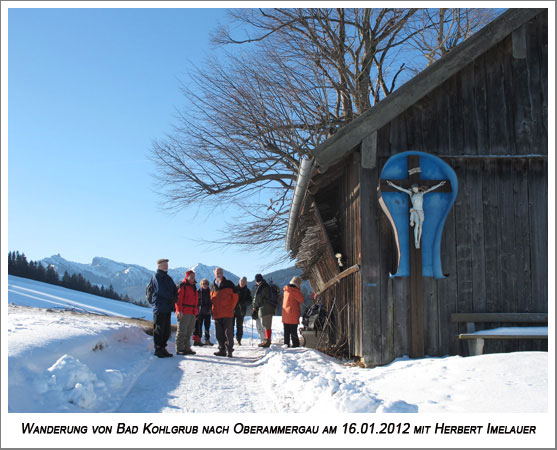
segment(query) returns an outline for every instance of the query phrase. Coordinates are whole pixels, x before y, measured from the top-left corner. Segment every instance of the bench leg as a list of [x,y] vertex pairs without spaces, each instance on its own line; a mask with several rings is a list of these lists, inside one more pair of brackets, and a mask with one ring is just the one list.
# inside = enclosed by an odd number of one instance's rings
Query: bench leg
[[484,343],[484,339],[480,338],[476,338],[478,339],[473,339],[469,340],[468,345],[469,352],[470,356],[475,356],[484,354],[483,353]]

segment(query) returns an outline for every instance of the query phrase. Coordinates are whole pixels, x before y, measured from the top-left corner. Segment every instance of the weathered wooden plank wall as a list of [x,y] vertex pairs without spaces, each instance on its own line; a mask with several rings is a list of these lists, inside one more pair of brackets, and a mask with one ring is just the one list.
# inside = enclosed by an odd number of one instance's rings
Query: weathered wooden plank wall
[[[547,155],[547,82],[547,14],[542,14],[484,54],[434,91],[377,132],[377,162],[379,173],[390,155],[409,150],[417,150],[439,155],[455,169],[459,180],[459,194],[446,223],[442,243],[443,270],[450,276],[441,280],[426,280],[424,294],[426,354],[435,355],[466,353],[456,338],[459,327],[448,319],[452,312],[547,312],[547,231],[547,159],[527,155]],[[374,338],[381,335],[381,345],[372,344],[372,350],[383,362],[409,352],[409,284],[407,279],[389,279],[389,273],[393,267],[393,243],[388,222],[381,212],[379,220],[380,252],[380,300],[365,319],[380,329],[380,333],[373,332]],[[519,344],[511,341],[491,341],[486,343],[485,352],[525,349],[547,349],[547,343],[534,341]],[[499,324],[483,324],[487,327]],[[525,157],[508,158],[513,155]]]
[[361,348],[363,352],[358,356],[364,356],[364,362],[369,365],[381,365],[384,360],[384,341],[389,339],[389,334],[384,331],[392,321],[390,317],[386,318],[385,314],[386,304],[389,304],[389,300],[385,295],[386,282],[381,275],[380,267],[377,263],[382,252],[380,246],[380,228],[378,219],[380,211],[376,197],[378,178],[376,169],[362,168],[360,172],[360,199],[361,209],[360,213],[362,229],[361,242],[361,297],[355,300],[361,303],[363,328]]
[[[360,236],[360,185],[359,180],[360,154],[356,152],[345,163],[343,172],[338,182],[337,200],[339,215],[339,228],[341,237],[334,251],[342,254],[342,270],[361,263],[360,258],[361,251]],[[341,280],[336,287],[335,308],[335,325],[340,340],[346,339],[347,348],[349,355],[362,354],[362,312],[360,298],[360,273],[358,272]]]

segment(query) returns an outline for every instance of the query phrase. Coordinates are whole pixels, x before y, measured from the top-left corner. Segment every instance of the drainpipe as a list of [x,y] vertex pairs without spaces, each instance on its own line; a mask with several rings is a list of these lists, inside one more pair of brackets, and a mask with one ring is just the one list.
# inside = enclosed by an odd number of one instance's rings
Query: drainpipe
[[288,252],[291,248],[291,240],[294,232],[297,219],[303,202],[313,169],[313,158],[309,159],[303,158],[301,162],[299,170],[294,194],[290,210],[286,239],[286,249]]

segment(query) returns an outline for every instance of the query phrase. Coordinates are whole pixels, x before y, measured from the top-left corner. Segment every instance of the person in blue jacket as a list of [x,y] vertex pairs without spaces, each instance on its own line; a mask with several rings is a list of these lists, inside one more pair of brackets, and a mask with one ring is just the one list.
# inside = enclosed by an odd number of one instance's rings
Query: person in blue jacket
[[171,333],[171,315],[174,310],[178,294],[177,286],[168,273],[168,259],[158,259],[157,264],[158,268],[148,287],[152,294],[153,324],[153,334],[155,349],[154,355],[161,358],[174,356],[166,350],[166,345]]

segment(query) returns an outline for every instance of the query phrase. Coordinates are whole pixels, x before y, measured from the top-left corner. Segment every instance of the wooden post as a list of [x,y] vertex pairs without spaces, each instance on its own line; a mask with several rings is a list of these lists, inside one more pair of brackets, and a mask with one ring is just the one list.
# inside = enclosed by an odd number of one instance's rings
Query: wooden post
[[379,174],[377,167],[368,169],[360,167],[360,203],[361,267],[360,271],[361,289],[361,313],[362,327],[361,356],[366,367],[372,367],[390,362],[384,360],[381,336],[386,331],[381,320],[381,284],[379,255],[380,249],[378,217],[379,207],[376,198],[376,192]]
[[[424,356],[424,318],[423,295],[422,253],[421,248],[416,248],[413,228],[409,227],[410,266],[411,302],[411,349],[410,358],[420,358]],[[419,157],[413,155],[408,157],[409,184],[420,183]]]
[[414,243],[414,237],[413,230],[411,227],[409,232],[410,254],[410,273],[411,295],[411,347],[410,358],[420,358],[424,356],[424,318],[423,295],[422,257],[421,248],[416,249]]

